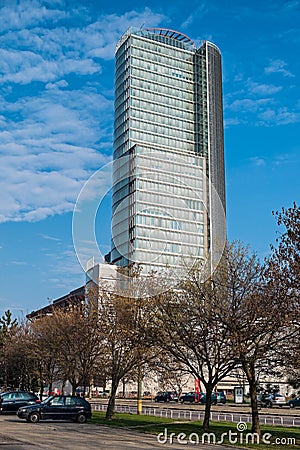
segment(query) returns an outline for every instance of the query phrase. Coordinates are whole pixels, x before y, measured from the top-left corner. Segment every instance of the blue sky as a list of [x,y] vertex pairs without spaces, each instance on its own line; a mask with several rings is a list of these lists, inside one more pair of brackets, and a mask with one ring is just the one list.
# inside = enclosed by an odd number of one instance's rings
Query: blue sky
[[[223,76],[228,239],[241,239],[262,257],[268,254],[270,245],[276,239],[276,226],[272,211],[299,201],[300,131],[299,63],[300,41],[300,0],[237,1],[231,0],[150,1],[44,0],[0,0],[0,150],[1,154],[0,241],[1,286],[0,295],[0,315],[8,308],[20,318],[84,283],[84,274],[75,254],[72,241],[72,213],[76,199],[85,182],[97,169],[110,161],[112,153],[113,95],[114,55],[116,42],[129,26],[164,27],[181,31],[199,44],[204,40],[211,40],[221,49],[223,60]],[[104,205],[99,218],[98,240],[103,249],[109,246],[110,208]]]

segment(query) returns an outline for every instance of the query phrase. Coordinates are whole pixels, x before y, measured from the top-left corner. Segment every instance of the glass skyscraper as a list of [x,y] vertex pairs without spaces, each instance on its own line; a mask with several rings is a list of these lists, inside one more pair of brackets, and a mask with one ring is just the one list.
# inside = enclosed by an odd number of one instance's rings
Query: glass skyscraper
[[125,267],[133,263],[141,263],[146,272],[171,267],[175,269],[202,261],[213,261],[215,253],[219,253],[226,236],[222,88],[221,54],[215,44],[206,41],[198,48],[187,36],[172,30],[157,28],[129,29],[122,37],[117,45],[115,75],[114,169],[113,182],[112,248],[108,260],[112,263]]

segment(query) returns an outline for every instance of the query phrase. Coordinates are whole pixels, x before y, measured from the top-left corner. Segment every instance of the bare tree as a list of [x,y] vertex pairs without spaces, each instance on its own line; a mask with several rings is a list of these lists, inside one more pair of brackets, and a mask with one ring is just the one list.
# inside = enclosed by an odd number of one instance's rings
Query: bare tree
[[0,319],[0,364],[2,375],[2,380],[4,389],[6,389],[9,381],[9,368],[8,353],[11,346],[11,341],[12,337],[18,326],[17,320],[12,318],[12,314],[10,310],[6,310],[4,314]]
[[60,350],[59,339],[58,340],[59,332],[59,324],[51,314],[51,316],[43,316],[29,324],[27,335],[28,348],[32,358],[35,362],[37,369],[40,388],[40,398],[42,399],[45,384],[48,385],[49,394],[52,390],[53,383],[59,379],[58,355]]
[[63,381],[69,380],[72,385],[72,393],[75,394],[77,387],[83,385],[85,394],[86,387],[89,387],[99,359],[102,353],[102,343],[100,339],[97,313],[88,304],[69,308],[68,311],[54,311],[53,316],[54,327],[56,330],[56,341],[58,346],[57,353],[57,365]]
[[290,331],[294,331],[293,338],[285,340],[277,350],[277,367],[281,367],[281,373],[287,376],[288,381],[294,389],[300,389],[300,208],[295,202],[291,208],[283,208],[279,211],[273,212],[279,227],[279,236],[276,240],[277,246],[271,246],[272,252],[266,263],[265,274],[269,287],[272,288],[282,302],[283,308],[281,313],[288,317]]
[[173,356],[168,353],[161,350],[158,354],[156,358],[150,363],[148,369],[152,374],[155,373],[157,377],[159,385],[161,385],[163,390],[169,390],[171,389],[177,393],[179,399],[184,389],[189,382],[190,372],[185,365],[177,361]]
[[225,255],[226,261],[224,267],[225,271],[219,282],[224,284],[226,293],[220,306],[219,320],[223,325],[231,339],[233,349],[244,371],[249,385],[252,415],[252,431],[260,435],[260,429],[257,400],[258,376],[260,372],[269,366],[270,362],[276,360],[278,348],[294,336],[295,331],[291,321],[294,313],[286,297],[282,297],[265,276],[264,271],[255,255],[250,253],[248,248],[239,243],[233,243],[227,250]]
[[112,419],[115,409],[115,400],[117,391],[120,381],[141,364],[149,359],[149,345],[147,339],[148,315],[145,311],[147,300],[128,296],[124,297],[119,295],[110,293],[103,289],[93,289],[88,297],[94,296],[95,302],[98,306],[99,315],[98,324],[100,334],[100,338],[104,345],[104,350],[102,356],[102,364],[106,364],[108,376],[111,380],[111,392],[106,413],[106,417],[108,420]]
[[195,270],[191,272],[190,279],[183,283],[179,289],[160,295],[156,300],[156,309],[153,321],[153,338],[158,342],[162,349],[169,353],[179,364],[184,366],[196,379],[200,379],[206,390],[206,402],[203,429],[209,429],[211,402],[211,397],[214,389],[220,381],[230,373],[237,363],[237,356],[233,350],[232,343],[225,326],[218,320],[219,308],[219,295],[223,297],[226,293],[210,279],[204,283],[201,279],[201,271]]
[[278,245],[277,246],[271,246],[272,250],[271,256],[268,260],[268,273],[270,280],[279,285],[278,280],[280,280],[281,289],[284,289],[284,295],[296,296],[299,302],[300,284],[300,207],[295,204],[294,202],[293,207],[286,209],[284,208],[280,211],[273,212],[279,226],[283,226],[285,229],[276,240]]

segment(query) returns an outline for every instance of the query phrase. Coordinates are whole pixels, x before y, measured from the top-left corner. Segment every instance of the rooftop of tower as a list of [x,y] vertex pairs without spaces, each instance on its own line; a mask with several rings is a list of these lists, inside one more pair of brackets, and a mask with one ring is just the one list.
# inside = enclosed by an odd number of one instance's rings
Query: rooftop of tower
[[141,36],[146,37],[173,45],[193,52],[196,48],[195,43],[189,37],[184,34],[177,31],[165,28],[138,28],[130,27],[124,34],[119,41],[117,45],[117,51],[126,38],[131,34],[133,34]]

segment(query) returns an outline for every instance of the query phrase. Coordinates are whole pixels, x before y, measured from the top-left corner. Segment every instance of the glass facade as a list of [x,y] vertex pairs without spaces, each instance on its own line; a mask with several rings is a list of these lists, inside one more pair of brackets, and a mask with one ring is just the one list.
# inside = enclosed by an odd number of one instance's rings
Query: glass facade
[[197,50],[194,44],[187,36],[171,30],[159,29],[130,30],[121,39],[117,47],[115,77],[114,168],[112,238],[111,262],[124,266],[134,262],[141,263],[147,271],[168,266],[179,267],[191,259],[195,262],[206,258],[210,249],[214,223],[216,219],[212,213],[214,208],[209,181],[213,182],[225,209],[221,62],[220,52],[214,44],[206,42]]

